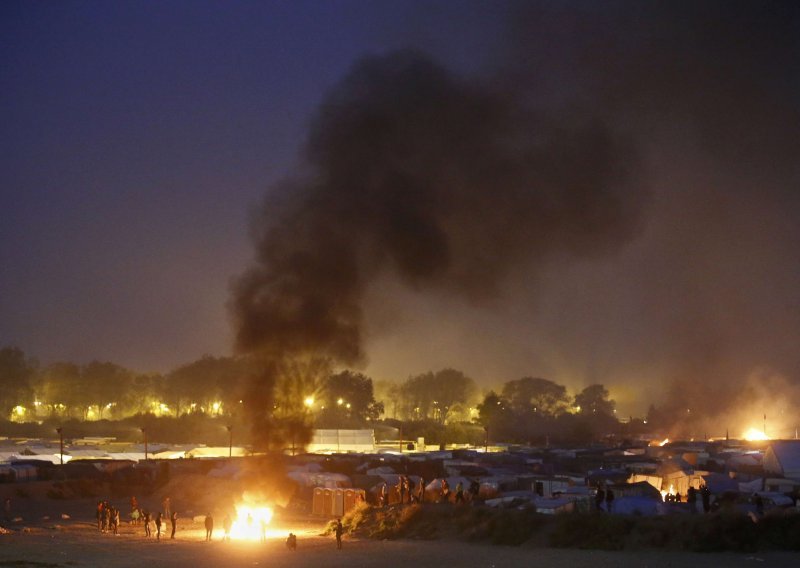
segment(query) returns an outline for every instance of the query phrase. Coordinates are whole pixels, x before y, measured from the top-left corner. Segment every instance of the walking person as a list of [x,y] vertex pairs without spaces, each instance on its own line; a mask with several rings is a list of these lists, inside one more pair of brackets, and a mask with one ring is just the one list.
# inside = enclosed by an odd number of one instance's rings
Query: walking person
[[155,519],[156,533],[157,540],[160,540],[161,531],[162,523],[162,512],[159,511]]
[[175,540],[175,537],[177,521],[178,516],[176,511],[172,511],[170,518],[171,528],[171,534],[170,538]]
[[342,542],[343,526],[339,517],[336,523],[335,530],[335,534],[337,545],[337,549],[342,550]]
[[210,512],[206,516],[204,522],[206,533],[206,541],[211,541],[213,532],[214,522]]
[[425,482],[424,478],[421,477],[419,482],[417,499],[419,503],[423,503],[425,499]]
[[230,533],[232,525],[232,521],[229,514],[226,515],[223,521],[224,536],[224,540],[230,541]]
[[145,536],[149,538],[151,535],[151,516],[149,511],[145,510],[143,513],[143,519],[145,531]]

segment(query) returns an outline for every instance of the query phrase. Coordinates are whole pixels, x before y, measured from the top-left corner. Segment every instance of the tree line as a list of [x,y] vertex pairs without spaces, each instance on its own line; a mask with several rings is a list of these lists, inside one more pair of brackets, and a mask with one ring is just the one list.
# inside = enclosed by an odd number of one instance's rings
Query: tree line
[[[436,436],[457,424],[470,425],[492,440],[525,443],[540,443],[565,437],[575,440],[591,439],[618,429],[614,403],[604,385],[592,385],[572,395],[565,386],[546,379],[527,377],[504,383],[501,388],[481,394],[474,380],[459,370],[450,368],[413,375],[402,381],[375,381],[365,374],[351,370],[332,371],[324,360],[308,359],[283,370],[274,387],[274,404],[269,413],[277,420],[290,425],[295,420],[318,428],[354,428],[368,426],[380,420],[395,424],[406,424],[406,434]],[[43,366],[16,347],[0,348],[0,413],[18,423],[45,419],[100,420],[120,420],[137,415],[168,417],[200,415],[229,419],[233,423],[242,420],[242,405],[250,380],[259,372],[258,361],[245,357],[219,357],[205,356],[163,374],[134,372],[114,363],[95,361],[82,365],[69,362],[58,362]]]

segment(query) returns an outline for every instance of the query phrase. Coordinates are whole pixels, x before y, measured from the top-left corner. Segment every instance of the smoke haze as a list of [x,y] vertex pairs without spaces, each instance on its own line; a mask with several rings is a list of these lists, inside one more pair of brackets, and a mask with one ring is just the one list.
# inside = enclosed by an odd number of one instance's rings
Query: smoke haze
[[337,363],[351,365],[364,362],[364,300],[369,287],[386,274],[414,290],[434,289],[476,304],[495,296],[504,279],[520,263],[541,267],[560,257],[589,257],[613,251],[637,232],[645,191],[632,180],[637,158],[626,143],[597,117],[578,112],[559,117],[541,114],[519,102],[513,92],[496,92],[477,82],[454,76],[424,55],[409,51],[362,59],[325,100],[311,129],[303,171],[270,194],[256,227],[258,263],[238,281],[233,304],[239,349],[281,359],[314,355],[328,357]]
[[325,100],[311,129],[303,166],[295,177],[271,189],[257,226],[258,261],[238,283],[233,303],[240,349],[281,355],[324,354],[343,364],[366,364],[378,377],[425,371],[414,363],[461,367],[492,384],[536,373],[576,388],[596,382],[606,383],[624,411],[643,413],[652,400],[684,422],[687,407],[710,418],[718,436],[722,422],[787,413],[767,407],[769,389],[781,384],[788,397],[796,392],[800,362],[796,348],[800,323],[797,194],[800,158],[800,33],[797,7],[783,3],[527,3],[512,11],[509,40],[483,77],[460,78],[417,51],[363,58]]

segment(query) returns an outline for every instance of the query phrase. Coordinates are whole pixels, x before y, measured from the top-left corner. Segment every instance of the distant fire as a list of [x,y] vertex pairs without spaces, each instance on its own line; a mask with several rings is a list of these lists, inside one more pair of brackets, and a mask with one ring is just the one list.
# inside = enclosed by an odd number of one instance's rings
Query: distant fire
[[764,432],[756,428],[750,428],[742,434],[742,438],[748,441],[764,441],[772,439]]
[[242,504],[236,506],[237,515],[231,527],[231,537],[240,540],[260,540],[266,537],[266,527],[272,520],[273,512],[271,508],[263,505],[248,505]]

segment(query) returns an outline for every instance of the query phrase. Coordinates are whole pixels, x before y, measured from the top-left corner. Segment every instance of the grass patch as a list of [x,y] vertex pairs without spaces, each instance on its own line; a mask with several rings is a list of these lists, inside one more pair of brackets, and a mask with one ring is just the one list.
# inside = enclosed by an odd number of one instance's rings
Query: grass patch
[[[342,521],[346,531],[360,537],[376,539],[434,539],[451,538],[459,540],[515,546],[522,545],[585,549],[614,550],[661,549],[701,552],[753,552],[759,550],[800,550],[800,515],[790,514],[766,518],[755,524],[748,516],[725,513],[706,515],[680,515],[652,517],[611,515],[592,513],[575,513],[552,516],[539,514],[530,509],[495,509],[484,507],[456,506],[434,504],[394,506],[377,508],[362,504],[343,517]],[[327,530],[332,531],[333,523]]]

